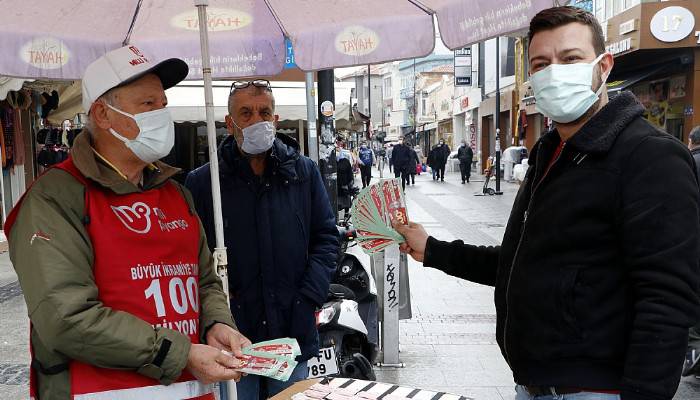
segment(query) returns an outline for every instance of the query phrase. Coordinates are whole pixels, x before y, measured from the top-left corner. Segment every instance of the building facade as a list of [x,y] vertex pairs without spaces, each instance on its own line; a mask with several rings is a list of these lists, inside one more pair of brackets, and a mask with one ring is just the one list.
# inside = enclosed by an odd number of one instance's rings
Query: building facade
[[609,94],[613,96],[621,90],[628,90],[634,93],[646,108],[645,118],[654,125],[685,142],[690,131],[695,126],[700,126],[700,0],[685,0],[640,2],[632,0],[625,2],[600,0],[596,5],[596,15],[606,18],[602,21],[606,37],[607,50],[615,56],[615,65],[608,83]]

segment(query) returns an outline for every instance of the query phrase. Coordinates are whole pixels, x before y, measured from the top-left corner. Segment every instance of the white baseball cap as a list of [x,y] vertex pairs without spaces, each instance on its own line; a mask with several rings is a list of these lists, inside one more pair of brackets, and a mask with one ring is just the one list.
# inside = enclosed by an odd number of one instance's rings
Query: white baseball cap
[[134,45],[129,45],[110,51],[93,62],[87,67],[84,73],[82,83],[82,102],[85,110],[88,114],[92,103],[109,90],[135,80],[148,73],[155,73],[160,79],[165,90],[172,87],[186,78],[189,70],[188,66],[182,59],[172,58],[156,63],[154,59],[146,55]]

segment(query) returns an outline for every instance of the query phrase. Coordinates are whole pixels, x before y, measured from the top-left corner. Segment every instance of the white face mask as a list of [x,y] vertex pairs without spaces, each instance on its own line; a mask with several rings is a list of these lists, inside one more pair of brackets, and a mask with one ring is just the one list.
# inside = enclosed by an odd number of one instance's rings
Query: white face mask
[[269,121],[262,121],[249,126],[245,128],[241,128],[231,119],[232,123],[243,132],[243,143],[241,147],[244,152],[251,155],[255,155],[263,153],[269,150],[273,145],[276,135],[276,129],[273,122]]
[[591,63],[561,64],[552,64],[532,75],[530,80],[536,100],[536,109],[544,115],[559,123],[569,123],[576,120],[586,113],[598,100],[600,95],[605,88],[607,76],[601,77],[601,87],[594,93],[591,88],[593,83],[593,72],[597,63],[604,57],[603,53]]
[[111,128],[109,130],[113,135],[124,143],[138,158],[146,163],[152,163],[168,155],[174,145],[174,124],[170,112],[166,108],[132,115],[107,104],[107,106],[113,110],[134,120],[139,128],[139,135],[134,139],[128,139]]

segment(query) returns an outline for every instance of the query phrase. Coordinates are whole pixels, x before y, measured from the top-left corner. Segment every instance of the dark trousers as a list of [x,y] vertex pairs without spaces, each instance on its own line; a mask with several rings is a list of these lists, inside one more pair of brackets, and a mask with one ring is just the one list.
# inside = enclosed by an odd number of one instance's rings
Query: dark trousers
[[371,170],[372,166],[370,165],[363,165],[359,167],[361,172],[361,177],[363,188],[369,185],[371,180],[371,175],[372,171]]
[[444,164],[440,166],[438,166],[437,171],[438,178],[443,181],[444,181],[445,166]]
[[407,172],[401,171],[397,168],[394,168],[395,179],[401,177],[401,180],[402,188],[405,189],[406,183],[410,184],[410,174]]
[[462,182],[468,182],[470,178],[471,167],[471,163],[466,163],[460,162],[460,169]]
[[403,172],[401,173],[402,183],[402,188],[405,189],[405,187],[408,183],[409,186],[411,182],[410,181],[411,174],[407,172]]

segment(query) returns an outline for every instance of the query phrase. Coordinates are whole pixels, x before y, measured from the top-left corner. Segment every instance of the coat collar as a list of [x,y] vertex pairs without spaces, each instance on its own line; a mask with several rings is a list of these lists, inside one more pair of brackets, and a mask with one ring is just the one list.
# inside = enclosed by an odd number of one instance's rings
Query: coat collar
[[640,116],[644,113],[644,108],[642,105],[631,92],[625,91],[612,98],[607,105],[598,112],[569,140],[569,144],[581,151],[587,153],[607,153],[611,148],[618,136],[632,121]]
[[104,187],[110,189],[117,194],[128,194],[151,189],[161,185],[178,173],[180,169],[168,165],[157,160],[153,165],[144,169],[144,188],[142,189],[125,179],[116,171],[106,163],[98,159],[93,150],[92,143],[92,134],[85,129],[82,133],[76,137],[71,152],[71,156],[76,167],[84,176]]

